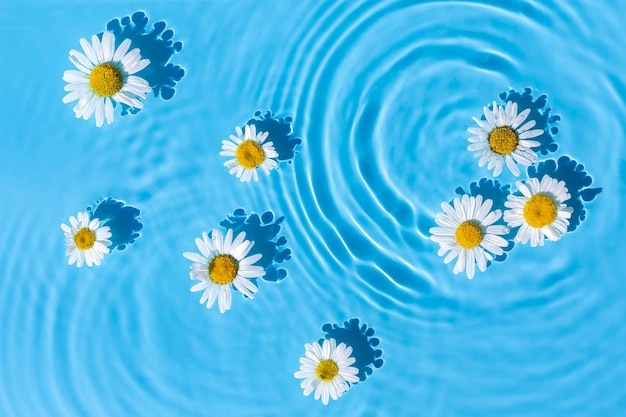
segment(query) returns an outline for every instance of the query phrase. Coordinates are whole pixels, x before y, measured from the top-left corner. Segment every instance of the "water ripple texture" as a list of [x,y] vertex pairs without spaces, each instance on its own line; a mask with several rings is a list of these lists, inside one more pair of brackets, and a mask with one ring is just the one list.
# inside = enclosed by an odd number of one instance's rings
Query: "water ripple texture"
[[[535,1],[303,0],[299,2],[210,1],[160,2],[137,12],[137,6],[97,0],[89,4],[12,2],[0,3],[0,33],[5,41],[3,75],[5,107],[0,113],[0,327],[0,416],[18,416],[330,416],[623,416],[626,405],[625,318],[626,268],[622,262],[626,185],[626,61],[625,2]],[[473,280],[452,273],[428,237],[441,203],[463,193],[491,192],[500,201],[516,189],[515,181],[546,173],[570,182],[577,205],[576,220],[560,240],[535,248],[518,243]],[[81,37],[106,30],[131,37],[136,47],[150,45],[160,71],[146,75],[156,96],[142,111],[99,129],[92,123],[79,123],[62,101],[67,55]],[[259,278],[259,297],[242,299],[226,314],[204,308],[189,290],[189,262],[183,257],[200,231],[227,225],[254,233],[265,243],[268,281]],[[486,104],[510,98],[533,104],[548,129],[537,165],[517,177],[506,171],[496,181],[468,150],[468,129]],[[304,396],[293,373],[298,370],[303,342],[348,335],[362,347],[363,380],[327,407]],[[91,202],[93,212],[128,203],[142,211],[126,217],[128,249],[111,253],[97,269],[68,266],[61,223]],[[280,165],[261,181],[244,183],[228,173],[220,154],[222,141],[245,122],[275,130],[280,143]]]

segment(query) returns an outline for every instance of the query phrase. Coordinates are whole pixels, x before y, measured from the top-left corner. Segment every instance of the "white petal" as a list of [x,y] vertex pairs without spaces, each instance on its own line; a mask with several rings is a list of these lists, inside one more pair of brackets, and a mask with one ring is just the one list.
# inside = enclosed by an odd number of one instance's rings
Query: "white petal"
[[[493,112],[486,106],[483,107],[483,112],[487,121],[489,124],[491,128],[493,128],[497,127],[496,121]],[[493,107],[495,110],[496,105],[495,100],[493,103]]]
[[532,130],[524,132],[519,135],[519,139],[528,139],[540,136],[541,135],[545,132],[544,131],[540,129],[534,129],[536,130]]
[[79,42],[85,54],[86,58],[90,61],[91,65],[90,68],[100,63],[97,58],[94,50],[92,46],[85,38],[80,38]]
[[221,251],[219,252],[229,254],[231,253],[231,246],[233,239],[233,231],[232,229],[228,229],[224,238]]
[[536,121],[534,120],[530,120],[523,125],[521,126],[517,129],[517,133],[520,134],[527,131],[536,125]]
[[198,254],[191,252],[184,252],[183,255],[186,258],[192,261],[193,262],[197,262],[202,264],[207,262],[207,259]]
[[459,246],[457,246],[453,248],[452,249],[449,254],[448,254],[444,260],[444,264],[448,264],[449,263],[460,254],[463,249]]
[[105,103],[103,98],[102,100],[96,100],[95,115],[96,124],[97,128],[102,126],[104,122],[105,108]]
[[518,129],[517,128],[520,124],[524,122],[530,113],[531,109],[525,109],[525,110],[518,114],[512,122],[510,126],[514,129]]
[[472,250],[467,250],[466,253],[466,264],[465,262],[466,275],[469,279],[473,279],[475,272],[475,264],[474,251]]
[[504,164],[502,158],[498,158],[494,160],[494,169],[493,173],[494,177],[498,177],[501,174],[502,170]]
[[63,76],[63,80],[70,83],[78,84],[82,86],[88,86],[89,81],[89,77],[83,73],[79,71],[75,70],[65,70]]
[[70,50],[69,55],[69,60],[82,72],[89,75],[94,66],[86,56],[79,52],[75,50]]
[[506,165],[513,174],[513,175],[518,176],[520,175],[520,171],[512,157],[510,155],[506,155],[505,158]]
[[114,111],[113,104],[109,97],[105,98],[105,116],[108,124],[111,124],[114,120]]
[[92,44],[93,48],[96,58],[97,62],[100,63],[104,62],[104,59],[102,47],[99,37],[97,35],[93,35],[92,38]]
[[456,274],[463,272],[466,262],[466,252],[468,252],[464,249],[460,251],[457,261],[453,269],[453,273]]
[[77,90],[75,90],[70,92],[65,96],[63,97],[62,102],[67,104],[68,103],[75,101],[81,98],[85,93],[85,91]]
[[111,32],[105,31],[102,36],[102,41],[101,45],[103,53],[103,62],[110,62],[113,57],[115,49],[115,37]]

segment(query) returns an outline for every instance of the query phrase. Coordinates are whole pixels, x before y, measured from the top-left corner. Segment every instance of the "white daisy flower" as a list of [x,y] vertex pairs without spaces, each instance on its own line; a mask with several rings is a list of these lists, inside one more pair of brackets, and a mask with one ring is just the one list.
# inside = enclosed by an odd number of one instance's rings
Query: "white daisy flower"
[[569,225],[569,219],[574,209],[563,203],[571,198],[564,181],[559,181],[545,174],[540,182],[537,178],[530,178],[523,183],[517,180],[516,185],[523,196],[508,195],[505,206],[511,209],[504,211],[504,219],[511,228],[520,227],[514,241],[526,244],[530,239],[530,246],[535,247],[544,245],[544,236],[553,241],[559,240],[562,234],[566,233]]
[[439,227],[430,228],[430,239],[440,245],[438,255],[442,256],[449,252],[443,262],[447,264],[458,256],[453,272],[457,274],[465,270],[468,278],[472,279],[475,272],[475,263],[481,272],[486,270],[488,260],[494,260],[492,255],[501,255],[508,242],[500,236],[508,233],[509,229],[502,225],[492,225],[502,217],[501,209],[491,211],[493,200],[487,199],[483,202],[483,197],[479,195],[475,197],[465,194],[461,199],[455,198],[453,202],[454,208],[448,202],[443,202],[441,206],[445,213],[436,214],[435,221]]
[[195,242],[201,254],[186,252],[182,255],[195,263],[191,265],[190,279],[202,281],[191,288],[191,292],[204,291],[200,300],[200,304],[207,302],[206,307],[211,308],[217,298],[220,312],[223,313],[231,308],[232,300],[232,286],[242,293],[252,299],[258,288],[250,279],[265,276],[264,267],[252,265],[262,258],[261,254],[248,255],[255,242],[245,240],[245,232],[239,233],[233,241],[233,230],[229,228],[224,238],[219,230],[213,229],[211,239],[205,231],[202,235],[203,239],[196,238]]
[[69,92],[63,99],[64,104],[79,100],[73,109],[77,118],[89,119],[95,111],[96,126],[101,127],[105,118],[110,125],[114,119],[114,111],[113,102],[119,102],[138,109],[142,109],[143,105],[142,101],[152,89],[146,80],[138,76],[132,75],[147,67],[151,62],[147,59],[141,59],[140,49],[136,48],[128,52],[132,41],[126,38],[115,50],[115,36],[110,32],[104,31],[101,41],[97,35],[93,35],[91,44],[84,38],[80,39],[80,43],[85,54],[75,50],[70,51],[69,60],[79,69],[64,71],[63,80],[69,83],[64,89]]
[[515,176],[520,176],[520,171],[515,162],[528,167],[538,161],[537,155],[531,148],[540,146],[540,142],[530,139],[539,136],[545,132],[541,129],[532,129],[537,122],[533,120],[524,123],[532,109],[526,109],[518,113],[518,104],[510,101],[506,102],[506,107],[497,105],[495,100],[491,111],[485,106],[483,110],[486,120],[473,117],[479,128],[467,128],[468,132],[477,135],[469,138],[470,144],[467,149],[475,152],[475,156],[480,157],[479,164],[480,168],[487,162],[489,170],[493,169],[493,175],[497,177],[502,171],[504,163]]
[[90,219],[89,212],[79,212],[76,219],[73,215],[69,219],[71,227],[65,224],[60,225],[64,232],[66,243],[66,253],[69,257],[68,264],[71,265],[76,263],[77,267],[81,267],[85,263],[90,267],[93,265],[100,265],[104,255],[110,252],[109,247],[112,243],[109,239],[112,235],[108,226],[100,227],[98,218]]
[[230,135],[230,141],[226,140],[222,140],[222,147],[221,156],[236,157],[225,162],[224,164],[229,170],[229,174],[234,174],[243,182],[248,182],[252,179],[258,181],[257,167],[260,167],[266,175],[269,175],[271,170],[278,167],[278,163],[274,158],[278,158],[278,154],[275,150],[272,142],[263,143],[268,137],[269,132],[256,132],[256,125],[245,125],[245,134],[239,126],[235,127],[238,136]]
[[305,345],[305,357],[300,358],[300,370],[294,373],[294,377],[304,379],[300,385],[305,396],[309,395],[315,390],[314,398],[317,400],[321,397],[323,404],[327,405],[330,397],[335,401],[349,389],[348,382],[355,383],[359,381],[358,374],[358,368],[350,366],[357,360],[352,356],[352,347],[346,346],[345,343],[336,344],[336,339],[323,340],[322,347],[317,342]]

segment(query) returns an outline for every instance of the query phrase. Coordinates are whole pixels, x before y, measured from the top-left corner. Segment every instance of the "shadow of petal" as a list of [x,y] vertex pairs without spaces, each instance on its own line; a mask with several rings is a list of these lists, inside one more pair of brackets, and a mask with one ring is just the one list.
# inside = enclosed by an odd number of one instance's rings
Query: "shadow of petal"
[[[381,343],[377,337],[373,337],[375,330],[364,323],[361,325],[358,318],[353,318],[345,321],[341,327],[337,324],[327,323],[322,326],[322,331],[325,332],[325,339],[335,339],[338,343],[344,343],[348,346],[352,347],[352,356],[357,360],[352,366],[359,370],[358,376],[361,381],[365,381],[366,378],[373,373],[374,368],[380,368],[384,362],[382,358],[383,350],[375,348]],[[323,338],[318,341],[321,345],[324,339]]]
[[[467,194],[475,197],[481,195],[483,200],[490,199],[493,201],[492,211],[498,209],[503,213],[506,208],[503,204],[507,201],[507,197],[510,193],[510,184],[502,185],[499,181],[494,179],[483,178],[476,182],[472,182],[469,187],[469,192],[464,190],[460,185],[454,192],[460,196]],[[511,231],[506,235],[501,236],[509,242],[508,247],[502,248],[504,252],[502,255],[494,255],[493,261],[497,262],[501,262],[507,259],[507,252],[511,251],[515,245],[513,241],[516,231]],[[507,226],[502,217],[498,221],[493,224],[497,225]],[[491,266],[491,261],[487,261],[487,267]],[[451,200],[449,203],[452,204]]]
[[508,92],[503,92],[498,96],[505,102],[511,101],[518,104],[518,112],[527,109],[531,109],[530,113],[527,118],[528,121],[533,120],[537,123],[532,129],[541,129],[545,132],[541,135],[532,139],[540,142],[539,148],[533,148],[536,152],[545,155],[556,151],[558,147],[553,136],[557,134],[559,130],[557,124],[561,118],[559,115],[551,115],[551,108],[546,106],[548,97],[544,94],[533,100],[531,88],[528,87],[521,93],[511,88]]
[[272,142],[275,149],[278,154],[278,160],[289,162],[294,158],[296,152],[295,150],[296,146],[302,143],[302,139],[293,136],[292,127],[292,117],[284,117],[276,118],[274,114],[268,111],[262,116],[260,111],[255,112],[255,118],[251,119],[246,123],[249,125],[255,125],[257,132],[268,132],[269,134],[265,142]]
[[571,197],[563,203],[573,208],[573,212],[569,221],[568,233],[574,231],[586,217],[586,210],[583,202],[591,202],[602,190],[602,188],[588,188],[592,183],[593,179],[585,170],[583,165],[567,156],[562,156],[556,161],[553,159],[543,161],[536,166],[532,166],[527,169],[528,176],[537,178],[540,180],[544,175],[548,175],[560,181],[564,181]]
[[96,203],[95,208],[88,207],[87,210],[90,214],[90,217],[99,219],[101,226],[109,226],[112,235],[110,239],[112,243],[110,249],[124,250],[127,245],[133,244],[140,235],[139,231],[143,228],[143,224],[139,221],[140,210],[132,206],[126,205],[123,201],[117,200],[111,197],[105,199]]
[[283,216],[276,218],[273,212],[267,211],[259,215],[253,212],[248,214],[243,208],[238,208],[230,215],[225,219],[220,222],[220,226],[233,230],[235,236],[242,231],[246,233],[246,240],[250,240],[255,242],[252,252],[261,254],[262,258],[254,264],[264,267],[266,274],[261,279],[272,282],[278,282],[284,279],[287,275],[287,271],[279,265],[291,258],[291,250],[285,247],[287,240],[285,236],[278,236],[281,229],[281,224],[284,220]]
[[[151,87],[155,96],[169,101],[174,95],[176,84],[185,76],[185,69],[169,62],[173,55],[181,51],[183,47],[182,42],[172,40],[174,34],[173,30],[167,28],[166,22],[160,21],[154,23],[151,30],[147,27],[149,19],[143,11],[137,11],[131,16],[126,16],[120,19],[114,19],[107,23],[107,29],[116,35],[116,47],[125,39],[131,39],[131,49],[140,48],[142,58],[150,59],[150,65],[140,71],[136,75],[145,79]],[[140,109],[132,108],[122,103],[122,115],[137,113]]]

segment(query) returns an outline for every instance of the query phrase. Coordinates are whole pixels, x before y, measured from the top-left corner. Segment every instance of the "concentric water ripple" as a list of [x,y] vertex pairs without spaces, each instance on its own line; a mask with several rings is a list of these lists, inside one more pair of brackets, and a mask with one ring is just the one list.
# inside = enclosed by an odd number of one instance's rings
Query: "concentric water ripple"
[[[626,406],[624,351],[626,337],[621,236],[626,232],[622,214],[626,191],[626,92],[623,17],[626,7],[617,1],[601,4],[488,0],[480,2],[339,1],[260,5],[254,2],[192,2],[184,7],[163,4],[146,11],[152,22],[165,19],[185,46],[175,61],[187,70],[171,101],[150,97],[139,114],[121,117],[101,130],[75,116],[62,102],[62,72],[70,67],[66,53],[83,37],[102,30],[110,19],[133,14],[114,5],[95,3],[87,16],[80,6],[0,5],[0,32],[12,42],[3,71],[11,112],[2,112],[1,187],[3,196],[0,251],[3,255],[0,297],[0,416],[248,416],[341,415],[620,416]],[[569,155],[583,164],[603,193],[587,207],[587,218],[576,231],[539,249],[518,245],[507,258],[470,281],[443,264],[428,233],[441,202],[454,198],[456,188],[492,175],[467,150],[467,127],[500,92],[528,87],[548,97],[548,105],[560,118],[557,153],[542,158]],[[254,301],[235,294],[232,311],[222,315],[199,304],[199,294],[190,292],[189,263],[181,253],[195,250],[194,238],[215,227],[238,207],[259,213],[269,210],[285,218],[282,228],[294,257],[283,265],[289,274],[281,283],[261,282]],[[338,323],[354,316],[376,328],[386,364],[327,408],[304,396],[294,376],[305,343],[322,338],[322,323]],[[228,174],[219,155],[221,141],[259,110],[293,117],[294,134],[304,139],[294,159],[255,184],[244,184]],[[60,224],[108,195],[141,209],[142,236],[132,245],[107,257],[100,268],[68,267]],[[86,16],[68,25],[67,15]],[[516,178],[504,175],[499,180],[512,184]]]
[[[415,227],[431,201],[423,201],[422,195],[432,194],[433,175],[456,183],[460,169],[467,170],[470,162],[465,163],[462,121],[463,105],[481,108],[468,97],[459,75],[488,70],[505,80],[517,77],[514,42],[487,32],[476,34],[475,25],[451,31],[442,31],[449,19],[442,4],[413,5],[400,3],[373,6],[362,5],[341,11],[318,35],[310,32],[298,48],[307,52],[294,87],[308,93],[298,100],[298,117],[306,118],[307,162],[300,165],[311,180],[310,197],[299,192],[302,209],[320,237],[318,244],[329,249],[332,260],[345,267],[355,260],[376,259],[378,267],[373,269],[364,265],[358,268],[381,287],[386,280],[394,283],[385,293],[400,288],[391,297],[402,304],[412,304],[419,295],[430,293],[430,280],[416,256],[430,244]],[[503,19],[509,18],[509,12],[468,4],[461,13],[464,17],[490,12]],[[509,56],[496,52],[497,48],[492,42],[497,39],[500,47],[513,53]],[[439,97],[428,94],[431,88],[435,91],[447,90],[447,96]],[[442,154],[451,159],[443,166],[439,161]],[[405,18],[400,25],[393,19],[400,15]],[[391,271],[380,270],[383,264]]]
[[[561,15],[581,33],[587,32],[584,19],[573,9],[535,8],[504,9],[501,5],[462,3],[451,18],[443,2],[423,5],[387,4],[338,8],[319,34],[309,32],[297,48],[307,53],[291,53],[304,63],[284,77],[297,93],[297,99],[282,98],[296,106],[308,150],[297,169],[299,206],[289,205],[298,219],[293,233],[306,235],[314,261],[297,259],[318,283],[326,273],[318,259],[335,266],[335,275],[348,280],[347,287],[377,309],[416,315],[431,323],[439,318],[450,322],[462,304],[485,303],[467,299],[490,289],[461,294],[470,287],[455,288],[429,271],[436,270],[437,257],[423,258],[428,249],[427,226],[440,202],[453,198],[453,189],[487,175],[466,152],[466,129],[485,104],[512,85],[524,86],[535,81],[531,71],[542,73],[551,66],[549,55],[539,70],[526,63],[537,51],[531,40],[551,37],[550,26]],[[555,318],[530,333],[530,339],[540,332],[559,334],[564,342],[578,333],[576,322],[560,319],[564,305],[576,304],[569,292],[554,294],[549,279],[539,294],[511,291],[534,307],[544,309]],[[575,260],[567,255],[551,253],[555,263],[534,254],[524,253],[553,276],[563,276]],[[542,374],[545,380],[553,378],[565,367],[572,366],[571,358],[564,358]],[[498,272],[510,277],[536,274],[532,264],[515,274],[503,264]],[[603,59],[596,49],[578,47],[572,51],[594,61]],[[433,283],[444,292],[460,301],[441,300],[433,293]],[[586,379],[585,373],[571,370],[572,386]],[[514,314],[520,314],[519,300],[504,298],[499,303],[512,303]],[[585,313],[594,304],[587,300],[578,306]],[[406,17],[406,26],[399,25],[393,19],[399,15]],[[437,299],[438,310],[427,302],[429,295]],[[581,406],[576,400],[564,407],[568,410]],[[584,149],[571,147],[568,153],[584,153]],[[483,27],[478,23],[485,20],[496,23]],[[544,88],[548,80],[538,81],[537,85]],[[485,311],[473,311],[479,318]],[[444,315],[439,308],[447,305]]]

